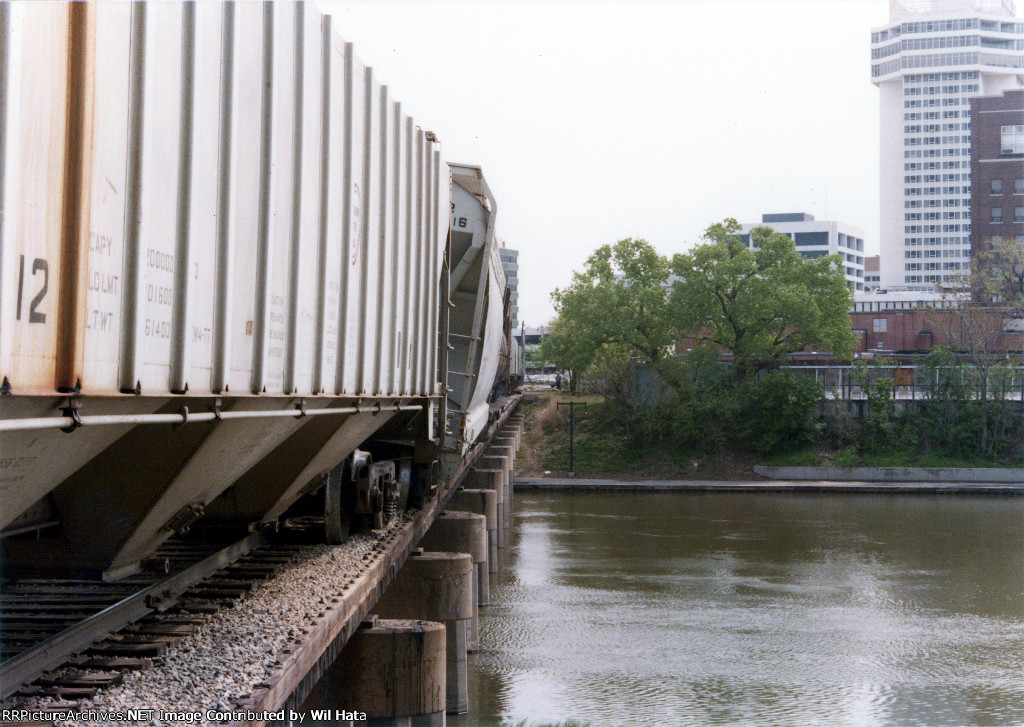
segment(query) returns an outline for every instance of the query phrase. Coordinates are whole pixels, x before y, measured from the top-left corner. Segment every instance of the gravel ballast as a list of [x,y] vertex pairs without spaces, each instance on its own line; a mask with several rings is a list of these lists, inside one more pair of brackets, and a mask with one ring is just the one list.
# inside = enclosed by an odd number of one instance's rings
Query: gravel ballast
[[[9,700],[3,708],[50,712],[66,710],[89,719],[65,719],[54,722],[63,725],[94,724],[105,721],[155,725],[191,725],[220,721],[207,719],[208,712],[237,712],[255,690],[267,681],[295,644],[301,642],[331,602],[337,602],[345,587],[363,573],[376,544],[412,519],[407,515],[394,521],[387,530],[355,535],[340,546],[310,545],[300,550],[295,559],[271,579],[257,583],[250,593],[232,605],[217,612],[182,643],[155,662],[152,668],[128,673],[121,685],[100,692],[92,699],[61,703],[48,698],[17,698]],[[148,721],[117,719],[129,710],[152,710]]]

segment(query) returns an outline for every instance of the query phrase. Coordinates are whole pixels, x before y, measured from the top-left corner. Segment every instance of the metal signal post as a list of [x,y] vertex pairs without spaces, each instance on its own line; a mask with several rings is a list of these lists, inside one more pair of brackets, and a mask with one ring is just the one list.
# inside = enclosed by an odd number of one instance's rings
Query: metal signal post
[[576,406],[586,408],[586,403],[582,402],[568,401],[570,402],[558,402],[555,407],[561,407],[565,406],[569,407],[570,448],[569,451],[569,476],[575,476],[574,467],[574,414]]

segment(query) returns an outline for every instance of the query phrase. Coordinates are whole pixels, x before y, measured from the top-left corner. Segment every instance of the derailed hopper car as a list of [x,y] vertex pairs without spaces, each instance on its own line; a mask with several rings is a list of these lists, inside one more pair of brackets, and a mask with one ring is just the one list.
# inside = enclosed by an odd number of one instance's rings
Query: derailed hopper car
[[[448,235],[451,175],[433,135],[420,129],[320,12],[308,3],[0,3],[0,27],[7,42],[0,51],[0,267],[0,370],[4,382],[0,406],[0,519],[6,572],[102,573],[112,579],[132,572],[160,542],[203,519],[244,529],[275,520],[302,495],[327,489],[329,537],[343,539],[352,512],[378,526],[387,504],[435,477],[444,430],[443,363],[438,350],[448,344]],[[369,479],[358,471],[387,458]]]

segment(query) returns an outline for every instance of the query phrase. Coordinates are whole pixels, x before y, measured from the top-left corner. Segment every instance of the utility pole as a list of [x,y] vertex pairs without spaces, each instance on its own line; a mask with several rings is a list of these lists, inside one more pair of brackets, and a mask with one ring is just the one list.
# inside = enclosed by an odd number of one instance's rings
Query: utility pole
[[555,407],[561,407],[565,406],[569,407],[570,448],[569,449],[569,473],[570,477],[575,477],[574,466],[574,414],[576,406],[586,408],[586,403],[573,401],[567,402],[558,402]]

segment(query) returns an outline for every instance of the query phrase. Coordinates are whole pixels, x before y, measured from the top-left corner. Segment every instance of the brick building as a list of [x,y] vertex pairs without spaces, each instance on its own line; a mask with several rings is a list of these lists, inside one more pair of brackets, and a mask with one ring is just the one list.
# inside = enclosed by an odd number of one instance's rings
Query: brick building
[[[927,305],[899,301],[880,308],[860,304],[850,313],[851,327],[857,338],[854,353],[916,354],[929,352],[934,346],[949,346],[957,350],[959,341],[960,314],[957,310],[943,309]],[[978,309],[972,315],[972,324],[988,330],[984,336],[992,350],[1015,354],[1024,353],[1024,326],[1020,320],[1013,317],[1013,312],[993,309]],[[683,356],[697,345],[697,341],[689,338],[680,338],[676,343],[676,353]],[[807,360],[824,355],[809,349],[791,355],[791,361]],[[722,352],[724,360],[730,358]]]
[[[959,324],[959,313],[953,310],[919,308],[915,309],[851,312],[851,327],[858,337],[857,352],[881,351],[900,353],[926,353],[936,346],[951,346],[958,349],[956,329]],[[1024,335],[1018,330],[1012,330],[1014,321],[1001,311],[989,310],[978,314],[974,324],[986,326],[991,332],[990,336],[993,349],[1010,353],[1020,353],[1024,348]]]
[[1015,239],[1024,244],[1024,89],[1007,91],[1000,95],[975,97],[971,99],[971,243],[972,257],[976,257],[992,238]]

